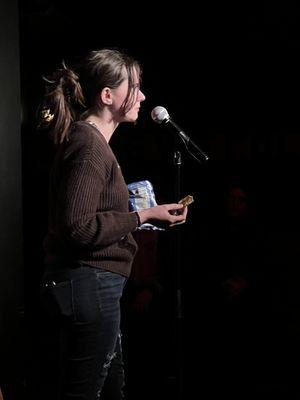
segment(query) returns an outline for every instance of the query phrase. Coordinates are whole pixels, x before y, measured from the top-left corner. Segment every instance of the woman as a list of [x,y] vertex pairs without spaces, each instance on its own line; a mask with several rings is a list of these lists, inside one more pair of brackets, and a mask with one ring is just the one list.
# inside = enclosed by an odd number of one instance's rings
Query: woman
[[[84,61],[78,75],[64,65],[47,80],[46,95],[43,103],[41,124],[49,128],[57,150],[50,178],[49,217],[49,231],[44,243],[46,254],[46,267],[42,282],[42,304],[49,324],[47,331],[53,343],[56,337],[58,349],[49,345],[47,349],[49,353],[47,379],[49,383],[43,392],[44,399],[47,395],[52,399],[122,399],[124,382],[120,330],[120,299],[126,279],[130,273],[131,266],[137,247],[131,233],[146,221],[162,222],[170,226],[185,221],[187,209],[179,204],[160,205],[137,212],[128,212],[128,191],[119,166],[109,144],[110,138],[121,122],[136,122],[141,104],[146,99],[140,88],[141,71],[138,62],[116,50],[104,49],[91,52]],[[50,364],[50,357],[57,365]]]

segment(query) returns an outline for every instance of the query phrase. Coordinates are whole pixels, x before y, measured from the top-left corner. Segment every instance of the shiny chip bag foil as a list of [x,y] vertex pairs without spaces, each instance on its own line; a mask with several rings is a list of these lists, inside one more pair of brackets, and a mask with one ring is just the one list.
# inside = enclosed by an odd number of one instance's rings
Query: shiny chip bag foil
[[[129,192],[129,207],[130,211],[140,211],[144,209],[156,206],[157,204],[154,191],[151,182],[147,180],[142,180],[144,181],[139,181],[131,183],[127,185]],[[144,230],[165,230],[150,223],[144,223],[137,229]]]

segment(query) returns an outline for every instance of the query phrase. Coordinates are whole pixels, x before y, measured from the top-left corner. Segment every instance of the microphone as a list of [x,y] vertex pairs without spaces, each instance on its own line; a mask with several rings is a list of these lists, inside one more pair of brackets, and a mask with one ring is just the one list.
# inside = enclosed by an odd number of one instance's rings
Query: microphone
[[197,149],[201,156],[206,161],[210,158],[201,150],[199,148],[181,128],[172,120],[166,108],[165,108],[161,106],[156,106],[151,112],[151,116],[154,122],[158,123],[159,124],[167,124],[172,126],[177,132],[186,145],[186,146],[190,143]]

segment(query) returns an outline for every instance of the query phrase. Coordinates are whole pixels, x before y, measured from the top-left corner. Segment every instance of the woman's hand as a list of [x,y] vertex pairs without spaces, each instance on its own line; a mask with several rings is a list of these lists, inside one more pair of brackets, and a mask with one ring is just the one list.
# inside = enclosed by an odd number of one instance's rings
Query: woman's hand
[[167,223],[167,225],[171,227],[178,224],[184,223],[186,219],[187,213],[187,207],[185,207],[181,204],[173,203],[175,204],[165,204],[152,207],[138,212],[140,218],[141,224],[148,222],[155,222],[159,221]]

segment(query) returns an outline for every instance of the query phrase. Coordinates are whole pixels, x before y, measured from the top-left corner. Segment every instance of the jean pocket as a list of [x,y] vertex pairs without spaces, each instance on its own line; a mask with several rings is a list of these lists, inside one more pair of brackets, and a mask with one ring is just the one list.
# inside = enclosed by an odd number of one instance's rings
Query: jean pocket
[[52,281],[44,282],[41,288],[41,303],[42,307],[49,316],[53,318],[65,318],[72,319],[74,318],[73,289],[72,280],[66,280],[61,282]]

